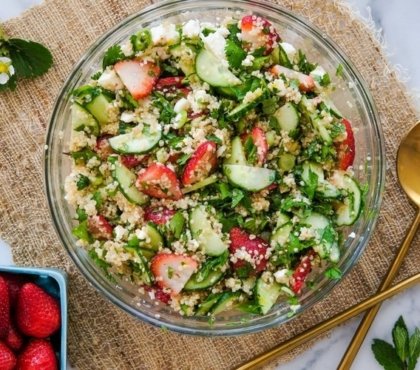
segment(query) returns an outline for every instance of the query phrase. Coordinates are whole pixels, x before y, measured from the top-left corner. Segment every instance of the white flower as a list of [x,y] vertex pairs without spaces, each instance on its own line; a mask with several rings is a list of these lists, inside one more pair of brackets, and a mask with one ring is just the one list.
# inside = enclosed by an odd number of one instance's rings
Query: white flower
[[6,57],[0,57],[0,85],[4,85],[5,84],[9,81],[10,77],[14,75],[15,71],[10,58]]

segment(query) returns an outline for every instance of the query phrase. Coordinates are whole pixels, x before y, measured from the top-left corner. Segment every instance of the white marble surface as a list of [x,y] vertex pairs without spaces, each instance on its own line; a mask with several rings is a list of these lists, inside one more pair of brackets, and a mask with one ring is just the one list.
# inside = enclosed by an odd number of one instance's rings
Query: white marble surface
[[[381,34],[386,44],[390,59],[398,68],[408,87],[416,91],[420,91],[420,69],[418,69],[418,61],[420,57],[420,50],[417,43],[420,38],[420,23],[418,19],[420,15],[420,0],[345,0],[364,16],[373,20],[377,28],[381,30]],[[354,370],[371,370],[380,369],[373,357],[370,347],[373,338],[379,337],[391,341],[391,332],[393,324],[397,319],[399,315],[403,315],[409,328],[420,326],[420,285],[384,303],[352,368]],[[335,369],[361,318],[357,318],[331,332],[330,337],[321,341],[309,350],[292,361],[279,367],[278,370],[326,370]],[[0,20],[5,20],[18,15],[30,6],[39,4],[42,0],[0,0]],[[12,262],[10,251],[0,240],[0,263],[8,264]],[[419,364],[416,369],[420,369]]]

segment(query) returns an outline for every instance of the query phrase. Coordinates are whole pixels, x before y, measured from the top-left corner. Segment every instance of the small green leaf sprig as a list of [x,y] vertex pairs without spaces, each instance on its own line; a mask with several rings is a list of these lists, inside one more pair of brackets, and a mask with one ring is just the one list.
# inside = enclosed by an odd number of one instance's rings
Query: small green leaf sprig
[[372,350],[376,359],[385,370],[414,370],[420,355],[420,329],[416,328],[411,336],[401,315],[394,326],[392,331],[393,345],[381,339],[374,339],[372,345]]
[[0,25],[0,92],[8,90],[15,90],[18,79],[33,78],[43,75],[52,66],[53,60],[51,53],[46,47],[38,43],[32,41],[15,38],[9,38]]

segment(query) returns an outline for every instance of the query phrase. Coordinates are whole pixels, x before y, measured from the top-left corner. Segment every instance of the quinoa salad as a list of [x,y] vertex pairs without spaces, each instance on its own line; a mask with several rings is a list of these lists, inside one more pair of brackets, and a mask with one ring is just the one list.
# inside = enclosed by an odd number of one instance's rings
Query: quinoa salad
[[231,310],[240,310],[254,314],[267,314],[277,302],[288,301],[292,313],[299,309],[299,295],[313,286],[314,281],[321,273],[332,279],[341,278],[339,263],[346,227],[357,221],[363,207],[363,193],[352,170],[355,153],[355,141],[351,124],[333,104],[331,97],[342,70],[339,65],[333,78],[315,61],[309,61],[304,52],[285,41],[268,20],[255,15],[247,15],[240,19],[227,18],[218,24],[190,20],[181,24],[164,24],[140,30],[123,43],[111,46],[104,55],[101,70],[93,75],[87,85],[76,88],[72,93],[71,112],[72,137],[68,145],[73,170],[65,180],[66,201],[75,209],[73,234],[79,246],[85,248],[93,262],[113,281],[133,284],[141,297],[147,295],[159,305],[168,305],[181,315],[214,317]]

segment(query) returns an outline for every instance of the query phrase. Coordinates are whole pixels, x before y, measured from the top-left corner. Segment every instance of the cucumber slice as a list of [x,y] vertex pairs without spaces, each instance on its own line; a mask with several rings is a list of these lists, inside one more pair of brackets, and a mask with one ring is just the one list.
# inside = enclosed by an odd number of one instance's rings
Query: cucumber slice
[[235,121],[242,117],[252,109],[255,107],[258,102],[258,99],[251,102],[241,103],[237,105],[234,109],[227,114],[227,119],[231,121]]
[[199,77],[210,85],[217,87],[226,87],[238,85],[242,83],[228,68],[228,67],[211,52],[203,48],[198,55],[196,59],[196,72]]
[[146,249],[140,248],[140,251],[144,258],[148,261],[152,259],[155,255],[156,253],[153,251],[149,249]]
[[211,312],[214,316],[215,315],[219,314],[224,311],[230,310],[235,307],[238,303],[239,298],[242,294],[239,292],[226,292],[222,294],[222,295],[214,306],[212,307]]
[[191,277],[186,284],[183,289],[188,291],[195,290],[200,290],[208,288],[216,284],[223,277],[224,273],[219,269],[216,270],[211,272],[210,273],[204,280],[198,281],[197,276],[198,278],[198,274],[195,274],[191,276]]
[[320,104],[324,104],[328,111],[337,118],[340,119],[344,118],[343,117],[343,115],[341,113],[331,100],[325,99],[324,98],[324,102]]
[[143,244],[142,245],[143,248],[146,248],[154,251],[158,251],[160,248],[164,246],[164,241],[162,236],[155,226],[149,223],[146,226],[147,241]]
[[228,179],[232,184],[242,188],[246,190],[256,192],[261,190],[267,187],[272,184],[275,180],[275,171],[265,168],[245,166],[243,165],[237,165],[225,164],[223,167],[224,172]]
[[344,174],[344,189],[347,194],[345,197],[343,202],[338,203],[336,210],[336,223],[338,226],[351,225],[356,221],[361,211],[361,206],[362,202],[361,191],[356,181],[350,177]]
[[270,245],[275,248],[275,247],[279,247],[281,248],[288,242],[290,233],[291,233],[293,229],[293,225],[292,224],[291,225],[290,220],[280,226],[279,225],[273,233],[270,239]]
[[290,132],[297,129],[299,122],[299,114],[295,106],[291,102],[287,102],[274,113],[274,117],[275,117],[278,123],[279,129],[286,132]]
[[315,129],[326,144],[330,144],[332,143],[332,139],[328,130],[325,126],[321,119],[317,116],[312,116],[311,119],[312,124]]
[[286,215],[283,213],[279,213],[277,217],[277,222],[276,227],[280,227],[285,225],[286,224],[290,222],[290,217]]
[[198,316],[203,316],[207,315],[212,308],[217,302],[221,297],[224,293],[219,293],[215,294],[211,294],[202,302],[199,305],[195,315]]
[[100,124],[100,125],[104,125],[110,122],[109,121],[108,111],[110,108],[111,104],[108,98],[103,94],[99,94],[99,95],[95,97],[92,101],[86,104],[85,107],[96,119]]
[[217,90],[220,94],[228,98],[235,99],[236,101],[237,95],[233,89],[229,87],[218,87]]
[[316,174],[318,178],[318,183],[316,193],[319,197],[326,198],[338,198],[341,194],[338,188],[333,185],[324,179],[324,172],[322,168],[319,164],[312,162],[307,161],[303,164],[302,179],[306,184],[310,185],[310,174],[311,172]]
[[84,131],[89,134],[96,136],[98,136],[100,132],[100,128],[98,123],[96,119],[85,109],[77,103],[73,103],[71,110],[71,116],[72,126],[73,130],[78,131]]
[[268,284],[260,277],[256,284],[256,298],[262,314],[267,314],[274,305],[277,302],[278,298],[282,292],[281,285],[275,282]]
[[230,156],[226,159],[224,163],[226,164],[245,165],[247,164],[245,152],[240,137],[236,137],[232,140],[231,145],[231,149]]
[[115,168],[113,172],[113,178],[118,182],[120,190],[127,199],[131,202],[138,205],[143,205],[148,202],[148,197],[144,194],[139,191],[135,186],[136,179],[136,175],[132,172],[126,167],[117,161],[115,164]]
[[214,174],[190,186],[188,186],[183,189],[182,190],[183,194],[186,194],[195,191],[212,184],[216,182],[217,182],[218,178],[216,174]]
[[131,154],[139,154],[147,152],[153,148],[157,145],[161,138],[161,128],[153,133],[150,132],[149,128],[145,127],[141,133],[136,132],[136,127],[131,132],[113,137],[109,139],[110,146],[118,153]]
[[183,43],[179,44],[170,48],[170,53],[173,57],[177,58],[179,67],[186,76],[188,76],[195,73],[195,68],[194,53],[191,48]]
[[284,153],[280,155],[279,158],[278,164],[280,169],[286,172],[286,171],[290,171],[294,168],[296,160],[296,157],[293,155],[289,153]]
[[214,231],[213,227],[208,214],[204,206],[200,206],[195,208],[191,211],[190,218],[190,228],[193,236],[199,243],[201,248],[205,254],[213,256],[218,256],[222,254],[227,250],[227,246],[225,242],[221,239],[221,236]]

